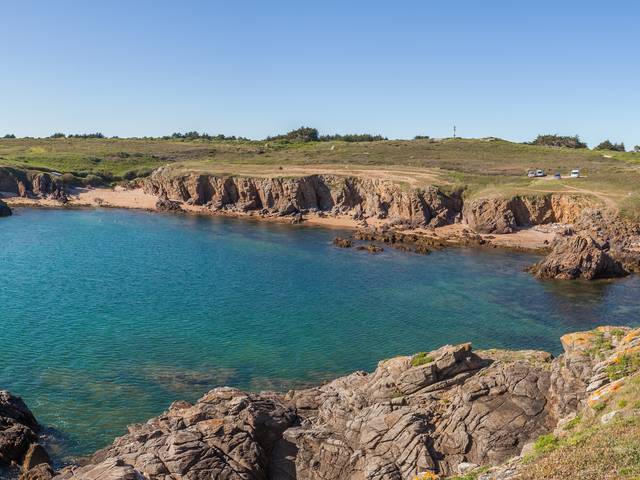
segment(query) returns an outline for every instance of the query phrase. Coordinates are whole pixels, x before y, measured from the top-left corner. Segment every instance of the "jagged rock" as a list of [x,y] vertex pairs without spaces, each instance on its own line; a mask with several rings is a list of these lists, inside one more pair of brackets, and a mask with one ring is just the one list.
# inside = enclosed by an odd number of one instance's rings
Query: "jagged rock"
[[1,200],[0,201],[0,217],[12,216],[12,211],[6,203]]
[[551,253],[539,263],[531,267],[531,271],[539,278],[564,279],[571,279],[582,278],[590,280],[600,278],[620,277],[627,274],[621,264],[610,256],[606,245],[600,244],[591,237],[583,234],[577,234],[572,236],[558,238]]
[[31,170],[26,171],[11,167],[0,167],[0,191],[12,193],[19,196],[24,197],[31,195],[39,197],[50,198],[58,200],[64,203],[68,200],[62,180],[47,172],[43,172]]
[[138,472],[151,479],[179,478],[200,479],[266,479],[273,448],[286,429],[294,425],[297,419],[293,410],[276,401],[264,396],[247,394],[231,388],[218,388],[210,392],[193,405],[183,402],[175,402],[166,413],[143,424],[131,426],[127,435],[116,440],[113,445],[93,455],[91,465],[83,468],[81,473],[72,475],[78,478],[96,478],[87,475],[87,469],[110,460],[118,460],[122,468],[129,464],[132,468],[127,474],[132,475]]
[[574,224],[575,230],[589,235],[601,244],[609,246],[609,255],[621,263],[624,269],[631,272],[640,272],[640,224],[625,220],[615,213],[594,209],[586,209],[582,213]]
[[32,443],[36,441],[37,437],[36,432],[38,429],[38,425],[32,413],[20,398],[13,395],[7,391],[0,391],[0,463],[8,464],[12,462],[18,462],[22,459]]
[[360,245],[355,248],[358,250],[363,250],[373,254],[379,253],[383,251],[385,249],[382,247],[378,246],[374,244],[370,244],[365,246],[364,245]]
[[340,237],[338,236],[333,239],[333,245],[340,248],[348,248],[352,247],[352,241],[350,238]]
[[34,175],[31,181],[31,189],[32,193],[38,196],[55,199],[65,204],[68,200],[62,181],[54,177],[50,174],[46,172],[42,172]]
[[182,209],[180,202],[170,200],[166,198],[159,198],[157,201],[155,206],[157,210],[164,211],[181,211]]
[[54,475],[54,471],[50,464],[45,463],[41,463],[26,471],[21,472],[18,480],[50,480]]
[[[193,405],[176,401],[166,413],[141,425],[130,426],[128,434],[116,440],[112,446],[95,453],[87,466],[66,468],[56,479],[103,480],[166,480],[172,478],[254,480],[403,480],[428,471],[450,476],[478,466],[502,462],[518,455],[540,435],[556,429],[560,419],[576,413],[587,401],[586,386],[621,355],[640,346],[640,329],[603,327],[593,331],[565,335],[561,340],[566,353],[556,358],[544,352],[491,350],[474,353],[470,344],[447,345],[433,351],[381,361],[373,373],[356,372],[318,387],[291,391],[284,395],[274,393],[248,394],[229,388],[214,389]],[[493,471],[503,479],[517,473],[517,465],[510,461]]]
[[51,461],[49,456],[45,449],[41,445],[34,443],[29,448],[29,449],[25,455],[22,465],[22,470],[20,476],[20,480],[48,480],[53,477],[53,470],[51,466]]
[[145,480],[144,475],[122,460],[118,458],[114,459],[108,459],[97,464],[90,464],[83,467],[68,467],[62,470],[59,474],[54,477],[57,480]]

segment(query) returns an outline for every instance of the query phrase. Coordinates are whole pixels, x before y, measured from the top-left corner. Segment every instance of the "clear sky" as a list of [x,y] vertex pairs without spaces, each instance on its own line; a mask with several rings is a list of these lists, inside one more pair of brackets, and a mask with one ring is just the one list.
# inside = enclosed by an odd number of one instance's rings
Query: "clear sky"
[[591,146],[605,138],[625,142],[628,148],[640,143],[640,1],[632,0],[609,1],[577,0],[482,1],[476,0],[297,1],[95,0],[0,0],[0,134],[46,136],[57,131],[76,133],[94,131],[121,136],[160,135],[192,130],[260,138],[304,125],[314,126],[324,133],[367,132],[408,139],[415,135],[450,136],[454,122],[463,137],[497,136],[518,141],[531,139],[539,133],[580,134]]

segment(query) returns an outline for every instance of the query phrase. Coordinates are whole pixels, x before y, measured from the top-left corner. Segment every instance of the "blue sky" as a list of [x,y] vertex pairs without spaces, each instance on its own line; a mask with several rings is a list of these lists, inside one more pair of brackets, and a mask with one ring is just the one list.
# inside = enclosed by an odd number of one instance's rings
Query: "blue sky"
[[0,0],[0,52],[0,134],[45,136],[57,131],[76,132],[100,131],[107,135],[132,136],[157,135],[192,130],[260,138],[304,125],[315,126],[323,133],[371,132],[394,138],[410,138],[417,134],[448,137],[455,122],[462,137],[497,136],[518,141],[531,139],[538,133],[579,134],[592,145],[605,138],[626,143],[628,148],[640,142],[640,1],[426,1],[335,1],[311,2],[277,1],[70,1]]

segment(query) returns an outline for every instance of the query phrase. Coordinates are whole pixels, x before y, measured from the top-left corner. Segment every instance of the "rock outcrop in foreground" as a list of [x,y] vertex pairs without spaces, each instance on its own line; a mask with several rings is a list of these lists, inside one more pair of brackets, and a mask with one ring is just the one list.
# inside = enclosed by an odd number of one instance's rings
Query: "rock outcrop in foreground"
[[463,467],[499,463],[521,453],[523,446],[547,432],[595,398],[601,398],[617,382],[608,373],[620,357],[640,348],[640,329],[603,327],[595,331],[563,336],[564,354],[556,358],[544,352],[472,351],[470,344],[446,346],[434,351],[382,361],[374,373],[357,372],[316,388],[279,393],[248,394],[232,388],[215,388],[193,405],[176,401],[166,413],[141,425],[130,426],[128,434],[115,440],[112,446],[96,452],[87,465],[63,469],[57,480],[134,479],[245,479],[310,480],[349,479],[402,480],[429,472],[450,476]]
[[22,465],[22,479],[27,480],[40,480],[50,478],[53,474],[48,455],[42,446],[37,443],[39,426],[33,414],[21,399],[6,391],[0,391],[0,465]]

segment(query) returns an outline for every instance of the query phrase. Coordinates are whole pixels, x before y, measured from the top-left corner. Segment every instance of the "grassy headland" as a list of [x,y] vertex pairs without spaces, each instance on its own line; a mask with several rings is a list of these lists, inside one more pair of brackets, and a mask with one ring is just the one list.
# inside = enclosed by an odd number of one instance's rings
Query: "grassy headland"
[[[170,164],[175,170],[235,175],[287,176],[309,173],[324,173],[372,175],[415,187],[433,184],[451,188],[464,187],[468,196],[530,194],[552,192],[579,193],[596,197],[628,216],[640,218],[640,153],[554,147],[515,143],[497,139],[453,139],[385,140],[368,142],[326,141],[292,142],[284,140],[147,139],[91,138],[52,138],[42,139],[21,138],[17,139],[0,139],[0,165],[33,170],[57,171],[64,174],[68,183],[110,183],[148,175],[153,169]],[[551,176],[557,171],[566,177],[573,168],[580,168],[583,178],[554,180]],[[539,179],[527,178],[526,171],[533,168],[544,168],[549,176]]]

